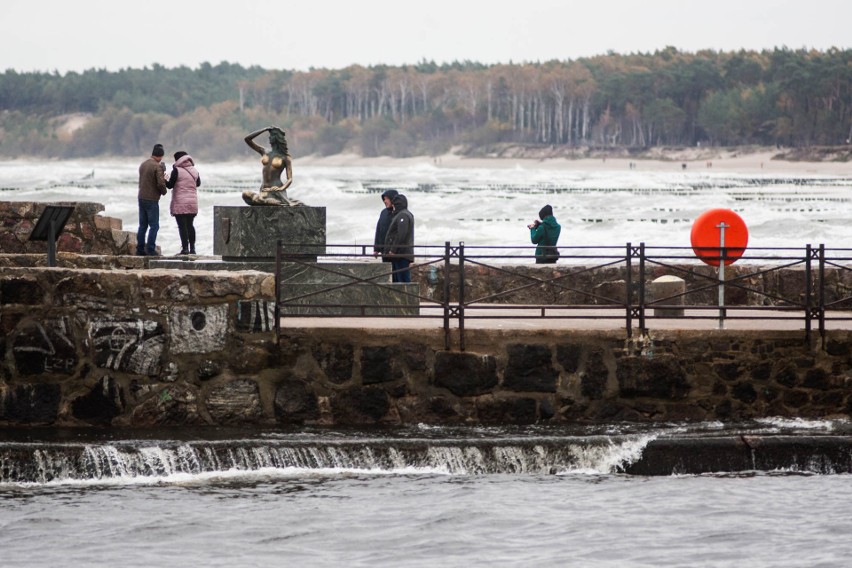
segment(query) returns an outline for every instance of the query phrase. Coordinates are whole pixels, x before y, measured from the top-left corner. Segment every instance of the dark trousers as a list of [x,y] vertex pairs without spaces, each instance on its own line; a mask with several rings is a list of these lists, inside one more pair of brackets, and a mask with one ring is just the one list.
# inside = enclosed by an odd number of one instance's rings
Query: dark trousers
[[193,225],[196,214],[179,214],[175,216],[178,227],[181,244],[181,249],[183,252],[195,249],[196,233]]
[[139,219],[139,225],[137,233],[137,243],[136,252],[141,255],[143,254],[152,255],[156,254],[156,239],[159,227],[159,206],[157,201],[142,199],[138,199]]
[[412,264],[410,260],[403,258],[393,258],[391,262],[393,271],[392,278],[392,282],[407,283],[411,282],[410,270],[407,268]]

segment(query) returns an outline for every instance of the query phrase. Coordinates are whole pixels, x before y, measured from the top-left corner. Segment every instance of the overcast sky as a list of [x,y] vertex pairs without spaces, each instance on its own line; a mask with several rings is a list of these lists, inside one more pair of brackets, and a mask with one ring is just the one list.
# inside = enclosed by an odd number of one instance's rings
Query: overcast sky
[[214,65],[224,61],[273,69],[343,68],[350,65],[411,64],[425,59],[439,63],[469,60],[488,64],[573,59],[612,52],[621,53],[652,52],[670,45],[684,51],[789,48],[850,48],[852,33],[852,0],[516,0],[299,0],[180,0],[172,2],[130,2],[122,0],[3,0],[0,21],[0,70],[58,72],[149,67],[156,63],[170,68],[183,65],[195,68],[205,61]]

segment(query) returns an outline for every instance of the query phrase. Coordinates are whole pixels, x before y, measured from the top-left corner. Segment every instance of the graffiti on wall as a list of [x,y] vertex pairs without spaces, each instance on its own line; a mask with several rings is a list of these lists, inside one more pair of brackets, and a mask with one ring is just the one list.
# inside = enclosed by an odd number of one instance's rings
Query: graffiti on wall
[[274,302],[263,300],[242,300],[237,302],[237,319],[236,326],[238,331],[245,332],[271,332],[274,328]]
[[228,308],[226,304],[211,306],[183,307],[176,307],[170,311],[169,318],[170,335],[171,343],[170,349],[172,353],[208,353],[224,349],[227,340],[228,324]]
[[98,320],[90,323],[89,332],[94,351],[94,360],[99,367],[142,375],[155,376],[161,373],[164,349],[166,341],[162,326],[158,323],[150,320],[126,319],[124,320]]
[[16,368],[21,375],[32,375],[46,373],[72,374],[78,362],[78,357],[67,317],[43,322],[33,321],[22,322],[14,332],[15,338],[12,344],[12,351]]

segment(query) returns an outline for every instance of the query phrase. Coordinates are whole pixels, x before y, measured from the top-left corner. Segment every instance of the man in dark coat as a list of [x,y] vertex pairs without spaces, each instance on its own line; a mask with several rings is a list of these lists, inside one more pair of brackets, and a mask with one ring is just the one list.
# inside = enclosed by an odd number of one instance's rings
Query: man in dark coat
[[141,164],[139,168],[139,188],[138,195],[139,225],[137,233],[137,241],[136,254],[142,256],[158,256],[156,248],[156,239],[159,227],[159,201],[160,197],[167,194],[165,174],[165,165],[162,161],[164,154],[164,147],[160,144],[155,144],[151,157]]
[[393,277],[393,282],[407,283],[411,282],[409,267],[414,260],[414,217],[408,209],[407,197],[399,193],[392,201],[394,213],[385,241],[385,256],[390,257],[392,263]]
[[[381,197],[385,207],[381,212],[376,228],[374,243],[374,257],[381,255],[384,251],[385,238],[393,216],[393,208],[392,199],[398,195],[398,190],[390,189],[382,193]],[[391,262],[391,258],[383,256],[383,262]]]

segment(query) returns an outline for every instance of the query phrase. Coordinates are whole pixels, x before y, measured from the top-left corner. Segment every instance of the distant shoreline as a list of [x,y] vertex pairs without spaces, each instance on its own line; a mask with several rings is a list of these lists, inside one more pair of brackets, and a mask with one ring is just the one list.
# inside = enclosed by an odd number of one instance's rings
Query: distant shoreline
[[808,174],[843,176],[852,175],[852,162],[828,161],[797,161],[778,159],[779,151],[774,149],[762,149],[750,152],[746,151],[719,150],[715,152],[697,148],[669,152],[662,150],[653,152],[654,158],[641,157],[605,156],[598,158],[545,157],[541,158],[519,157],[467,157],[452,152],[439,156],[422,156],[406,158],[378,157],[365,157],[355,154],[341,154],[329,156],[308,155],[304,157],[294,156],[294,166],[339,167],[405,167],[428,166],[443,168],[539,169],[594,171],[613,171],[700,172],[752,174],[781,174],[785,175]]
[[[841,161],[837,158],[851,151],[848,147],[841,147],[832,154],[830,149],[815,150],[798,159],[783,159],[792,152],[769,147],[727,148],[700,147],[692,148],[652,148],[634,156],[627,155],[625,151],[613,150],[611,154],[601,151],[583,153],[583,157],[571,157],[565,149],[545,150],[517,146],[499,155],[466,156],[454,150],[439,156],[420,156],[397,158],[388,156],[366,157],[351,152],[327,156],[313,155],[300,156],[297,149],[292,149],[294,167],[298,176],[298,167],[370,167],[393,168],[432,167],[452,169],[514,169],[607,172],[694,172],[760,175],[807,175],[852,176],[852,161]],[[138,156],[103,156],[71,159],[46,159],[42,157],[10,158],[0,157],[0,163],[24,162],[77,161],[96,166],[100,162],[128,161],[134,163],[145,158]],[[243,163],[242,157],[214,162]],[[203,156],[196,156],[200,164],[205,163]]]

